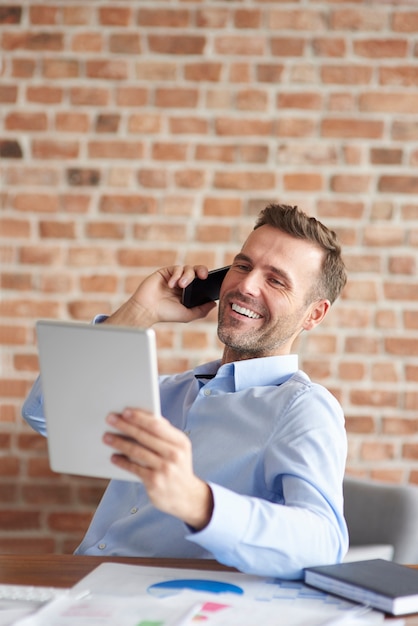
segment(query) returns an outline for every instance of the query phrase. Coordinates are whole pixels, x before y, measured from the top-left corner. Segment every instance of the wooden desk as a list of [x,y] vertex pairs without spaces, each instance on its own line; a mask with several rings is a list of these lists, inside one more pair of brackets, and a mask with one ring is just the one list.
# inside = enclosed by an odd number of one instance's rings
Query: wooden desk
[[[223,566],[215,561],[190,559],[159,559],[132,557],[103,557],[64,555],[0,555],[0,583],[64,587],[69,587],[75,584],[102,562],[115,562],[149,566],[185,568],[220,571],[235,571],[234,569]],[[418,626],[418,614],[405,619],[406,626]],[[388,619],[386,623],[390,626],[391,619]]]
[[190,559],[160,559],[133,557],[105,557],[70,555],[52,555],[0,555],[0,583],[63,587],[71,587],[100,564],[104,562],[115,562],[149,566],[199,569],[203,570],[236,571],[232,568],[224,567],[215,561]]

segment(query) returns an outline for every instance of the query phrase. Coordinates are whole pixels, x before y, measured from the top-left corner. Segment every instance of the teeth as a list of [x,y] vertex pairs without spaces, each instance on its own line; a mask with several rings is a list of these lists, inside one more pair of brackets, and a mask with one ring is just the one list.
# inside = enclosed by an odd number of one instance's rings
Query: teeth
[[254,312],[249,309],[241,307],[240,306],[236,304],[232,304],[232,310],[242,315],[244,315],[250,318],[255,319],[259,319],[261,316]]

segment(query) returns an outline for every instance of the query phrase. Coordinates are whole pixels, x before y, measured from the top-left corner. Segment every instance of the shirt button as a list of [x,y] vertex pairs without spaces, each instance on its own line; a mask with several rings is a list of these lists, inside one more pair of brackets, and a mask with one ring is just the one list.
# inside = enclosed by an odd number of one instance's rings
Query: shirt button
[[135,514],[138,510],[138,508],[136,507],[132,507],[134,508],[131,508],[130,512],[131,514]]
[[205,389],[204,391],[204,395],[206,396],[210,396],[211,395],[211,391],[209,389]]
[[104,543],[100,543],[98,546],[98,547],[100,550],[104,550],[106,548],[106,544]]

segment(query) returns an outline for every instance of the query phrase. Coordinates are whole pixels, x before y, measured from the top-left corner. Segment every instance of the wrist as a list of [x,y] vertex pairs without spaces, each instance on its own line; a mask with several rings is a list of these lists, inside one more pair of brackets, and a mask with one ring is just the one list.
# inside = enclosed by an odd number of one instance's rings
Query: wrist
[[126,302],[103,322],[115,325],[121,325],[131,327],[149,328],[158,321],[151,313],[148,309],[144,308],[141,304],[131,298]]

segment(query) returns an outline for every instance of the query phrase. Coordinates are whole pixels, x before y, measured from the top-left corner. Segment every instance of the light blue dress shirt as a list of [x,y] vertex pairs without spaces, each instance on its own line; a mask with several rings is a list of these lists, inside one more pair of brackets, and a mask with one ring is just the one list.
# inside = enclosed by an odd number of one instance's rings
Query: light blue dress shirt
[[[161,377],[160,388],[162,414],[190,437],[192,443],[194,472],[211,486],[214,498],[214,511],[210,524],[196,533],[177,518],[161,512],[151,504],[141,482],[110,481],[83,541],[76,550],[77,554],[194,558],[213,558],[247,573],[301,579],[303,567],[338,562],[345,556],[348,545],[347,529],[343,516],[342,482],[345,466],[347,447],[342,409],[336,399],[323,386],[313,383],[298,367],[297,355],[253,359],[222,365],[216,361],[178,375]],[[41,385],[38,378],[23,407],[23,416],[39,433],[46,434]]]

